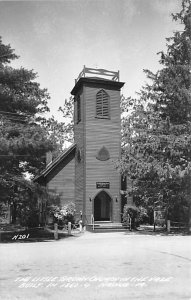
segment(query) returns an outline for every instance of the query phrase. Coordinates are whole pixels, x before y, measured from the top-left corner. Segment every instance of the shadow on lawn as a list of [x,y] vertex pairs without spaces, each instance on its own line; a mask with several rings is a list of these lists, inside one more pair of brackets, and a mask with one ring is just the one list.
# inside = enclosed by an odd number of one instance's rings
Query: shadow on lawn
[[189,236],[190,234],[189,230],[187,229],[173,229],[169,232],[168,233],[165,227],[156,227],[155,232],[153,226],[142,226],[134,230],[130,231],[126,231],[125,234],[130,235],[130,234],[135,235],[145,235],[162,236],[169,236],[173,235],[184,236]]
[[[54,241],[54,232],[53,230],[49,230],[45,228],[37,228],[39,227],[32,229],[23,229],[7,231],[0,231],[0,243],[15,243],[42,242],[47,242]],[[68,233],[66,232],[59,232],[58,235],[58,240],[64,239],[70,237],[75,237],[72,235],[68,235]]]

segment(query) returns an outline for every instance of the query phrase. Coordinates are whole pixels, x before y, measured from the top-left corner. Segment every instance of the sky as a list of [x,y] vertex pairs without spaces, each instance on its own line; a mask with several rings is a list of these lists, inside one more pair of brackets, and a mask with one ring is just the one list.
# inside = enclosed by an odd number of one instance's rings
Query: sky
[[0,35],[4,44],[10,44],[20,58],[11,65],[15,67],[23,67],[33,70],[38,73],[37,80],[43,88],[47,88],[51,97],[49,104],[52,113],[58,120],[62,121],[62,115],[58,113],[58,107],[64,105],[64,101],[69,98],[76,79],[84,66],[91,68],[101,68],[113,71],[120,71],[120,81],[125,82],[122,93],[125,97],[133,96],[139,91],[146,81],[143,69],[149,69],[154,72],[159,69],[159,57],[156,53],[166,49],[166,37],[170,37],[179,25],[172,21],[171,13],[180,12],[181,0],[64,0],[60,1],[0,1]]

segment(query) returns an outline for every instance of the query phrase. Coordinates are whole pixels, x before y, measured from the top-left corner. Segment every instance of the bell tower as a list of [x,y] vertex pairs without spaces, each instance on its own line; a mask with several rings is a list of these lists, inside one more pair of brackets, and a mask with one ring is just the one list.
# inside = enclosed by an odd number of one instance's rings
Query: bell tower
[[95,221],[100,221],[121,222],[121,207],[120,188],[121,184],[120,175],[115,168],[115,162],[120,156],[121,151],[120,104],[120,91],[125,83],[119,81],[119,72],[115,72],[102,69],[95,69],[84,67],[79,75],[71,92],[74,97],[74,141],[76,145],[75,168],[75,202],[77,211],[82,211],[84,217],[89,224],[93,214]]

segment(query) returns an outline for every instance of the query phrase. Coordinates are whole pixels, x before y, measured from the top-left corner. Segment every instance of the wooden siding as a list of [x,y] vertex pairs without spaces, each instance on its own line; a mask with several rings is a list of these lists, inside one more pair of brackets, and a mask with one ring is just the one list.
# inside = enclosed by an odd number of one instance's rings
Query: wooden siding
[[[71,93],[76,97],[81,96],[81,121],[77,124],[77,104],[75,101],[74,114],[75,125],[74,128],[74,139],[77,146],[76,151],[81,150],[82,158],[80,162],[75,157],[75,200],[77,211],[82,210],[89,222],[91,214],[94,213],[94,199],[101,190],[96,187],[96,182],[109,182],[110,184],[109,189],[104,190],[110,195],[112,202],[112,213],[111,220],[114,222],[121,222],[121,199],[120,195],[121,183],[121,177],[115,168],[115,161],[119,159],[121,146],[120,121],[120,89],[123,85],[123,83],[93,79],[85,78],[77,83]],[[96,94],[103,89],[109,95],[109,118],[96,118]],[[97,152],[104,146],[109,152],[109,160],[101,161],[96,158]]]
[[81,118],[80,122],[78,122],[77,117],[77,102],[74,103],[74,140],[77,146],[76,153],[77,153],[80,148],[81,154],[81,161],[78,160],[76,154],[75,160],[75,200],[76,210],[78,214],[80,211],[84,211],[84,169],[85,171],[84,164],[85,164],[84,157],[84,137],[85,139],[84,124],[85,120],[84,113],[84,99],[83,90],[82,88],[79,92],[78,96],[80,96],[81,106]]
[[74,158],[66,165],[56,174],[55,174],[47,184],[47,188],[52,191],[53,191],[61,196],[61,205],[63,205],[70,202],[74,202],[75,198],[75,192],[74,194],[75,188],[74,176],[75,166],[75,162]]
[[[115,169],[115,162],[120,156],[120,92],[115,90],[105,89],[106,93],[109,95],[110,103],[110,119],[100,119],[96,118],[96,95],[102,87],[87,87],[85,88],[86,110],[86,120],[85,124],[86,136],[86,150],[85,154],[86,158],[86,215],[89,216],[93,211],[93,201],[89,202],[89,197],[94,198],[101,190],[96,188],[96,182],[110,182],[110,189],[105,189],[112,198],[112,208],[113,214],[111,219],[115,222],[119,222],[121,219],[120,215],[121,211],[120,194],[120,175]],[[110,153],[110,159],[106,161],[100,161],[96,159],[96,154],[104,145]]]

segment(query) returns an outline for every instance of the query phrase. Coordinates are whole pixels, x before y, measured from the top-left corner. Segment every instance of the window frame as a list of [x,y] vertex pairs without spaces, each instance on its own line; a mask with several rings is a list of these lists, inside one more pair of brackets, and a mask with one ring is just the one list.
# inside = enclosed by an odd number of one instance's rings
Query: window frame
[[[103,89],[100,89],[96,94],[95,109],[95,118],[102,119],[110,119],[110,97],[108,93]],[[104,93],[107,97],[107,115],[104,115],[103,110],[103,93],[102,96],[101,102],[102,100],[101,107],[102,115],[98,115],[97,112],[97,100],[98,102],[97,96],[100,92]]]
[[81,116],[82,118],[81,113],[81,99],[80,95],[77,95],[76,98],[76,121],[77,125],[81,120]]

